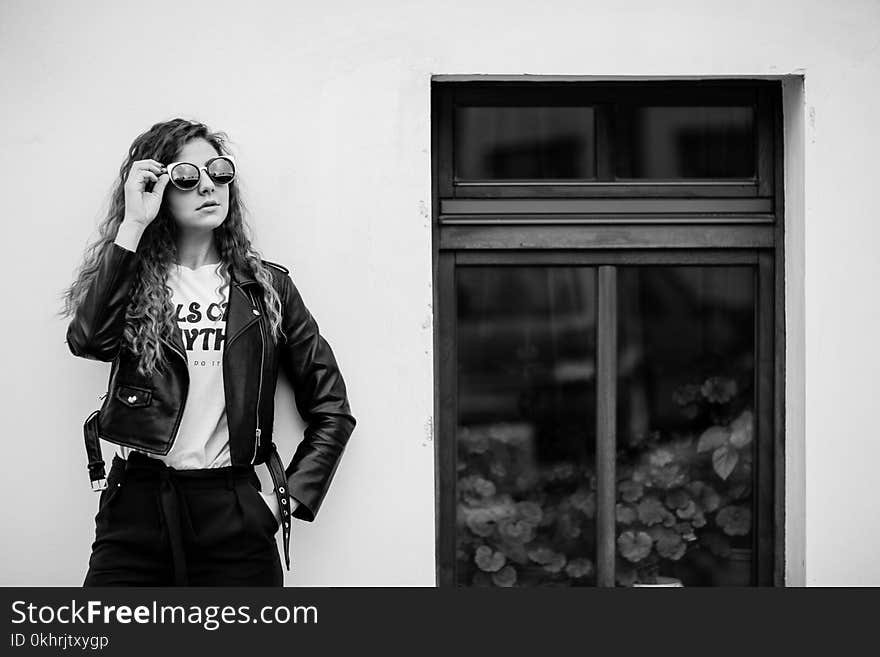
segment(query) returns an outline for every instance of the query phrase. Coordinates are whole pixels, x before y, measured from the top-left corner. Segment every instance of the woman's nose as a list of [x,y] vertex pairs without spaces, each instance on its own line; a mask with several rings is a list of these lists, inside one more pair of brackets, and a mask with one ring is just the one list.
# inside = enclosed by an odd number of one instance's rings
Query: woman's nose
[[214,191],[214,184],[212,180],[208,174],[206,168],[200,169],[200,176],[199,185],[200,191]]

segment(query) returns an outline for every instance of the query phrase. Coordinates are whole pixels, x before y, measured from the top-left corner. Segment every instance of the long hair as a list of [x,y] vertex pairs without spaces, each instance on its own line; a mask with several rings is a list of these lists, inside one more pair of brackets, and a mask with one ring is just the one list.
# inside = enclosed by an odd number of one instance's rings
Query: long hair
[[[138,371],[147,376],[168,363],[161,339],[170,340],[174,331],[178,330],[167,280],[169,267],[177,259],[176,224],[163,199],[158,215],[145,230],[137,249],[138,266],[126,315],[122,343],[138,357]],[[219,154],[230,154],[227,147],[228,137],[225,132],[213,132],[204,124],[177,118],[166,122],[157,123],[135,139],[119,169],[119,175],[113,187],[108,213],[98,226],[99,237],[85,250],[84,259],[71,286],[63,294],[63,315],[69,316],[75,313],[96,275],[104,252],[115,240],[125,212],[124,184],[134,160],[154,159],[164,163],[171,162],[187,142],[200,137],[209,142]],[[230,285],[230,267],[251,274],[260,285],[272,336],[281,336],[281,302],[272,284],[272,275],[259,254],[251,245],[248,229],[244,219],[245,208],[236,180],[230,183],[228,213],[223,223],[214,230],[215,243],[221,259],[218,269],[225,279],[223,286]]]

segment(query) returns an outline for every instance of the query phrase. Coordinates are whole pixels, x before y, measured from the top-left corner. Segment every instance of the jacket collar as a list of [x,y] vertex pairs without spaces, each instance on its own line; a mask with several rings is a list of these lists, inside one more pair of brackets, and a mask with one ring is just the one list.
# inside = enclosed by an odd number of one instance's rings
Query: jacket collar
[[249,285],[257,283],[256,279],[249,273],[238,267],[233,263],[230,268],[232,284],[242,286]]

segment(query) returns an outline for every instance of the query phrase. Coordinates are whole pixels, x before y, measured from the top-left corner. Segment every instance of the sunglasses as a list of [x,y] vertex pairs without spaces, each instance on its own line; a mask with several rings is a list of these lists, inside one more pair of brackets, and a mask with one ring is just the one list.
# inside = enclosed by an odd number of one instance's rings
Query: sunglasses
[[166,170],[169,175],[170,181],[174,186],[183,191],[188,191],[196,188],[199,184],[201,171],[205,170],[210,179],[216,184],[229,184],[234,180],[236,170],[234,161],[230,156],[223,155],[208,160],[202,168],[188,162],[175,162],[167,165]]

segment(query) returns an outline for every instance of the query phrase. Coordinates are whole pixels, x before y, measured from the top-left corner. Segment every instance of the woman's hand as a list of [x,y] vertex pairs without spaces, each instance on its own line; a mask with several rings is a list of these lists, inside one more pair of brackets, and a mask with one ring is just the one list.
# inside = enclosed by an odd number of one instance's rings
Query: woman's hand
[[[169,180],[169,176],[162,164],[152,159],[134,161],[124,184],[125,212],[124,219],[140,224],[145,228],[154,220],[158,213],[162,201],[164,190]],[[153,183],[152,191],[145,191],[148,183]]]

